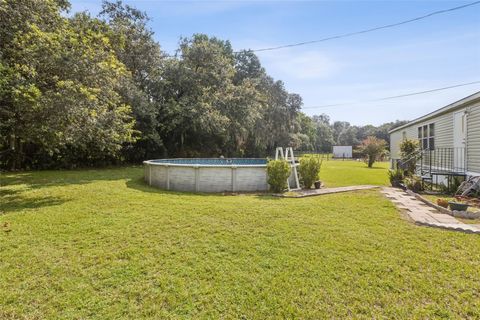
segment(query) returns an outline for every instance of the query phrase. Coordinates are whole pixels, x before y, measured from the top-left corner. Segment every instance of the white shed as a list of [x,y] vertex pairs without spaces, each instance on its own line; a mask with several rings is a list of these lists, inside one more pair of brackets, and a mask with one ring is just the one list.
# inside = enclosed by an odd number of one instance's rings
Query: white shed
[[352,146],[333,146],[333,157],[336,158],[352,158]]

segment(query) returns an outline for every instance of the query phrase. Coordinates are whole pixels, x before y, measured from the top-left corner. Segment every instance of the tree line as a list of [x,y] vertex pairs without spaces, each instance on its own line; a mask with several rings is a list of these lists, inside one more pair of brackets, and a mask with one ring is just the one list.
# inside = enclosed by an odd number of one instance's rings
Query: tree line
[[96,17],[85,11],[68,15],[70,4],[65,0],[7,0],[0,2],[0,167],[11,170],[105,165],[125,162],[136,163],[146,159],[165,157],[240,156],[262,157],[271,154],[276,146],[289,146],[303,150],[330,151],[333,144],[355,145],[368,136],[373,135],[388,141],[388,129],[403,122],[390,123],[379,126],[353,126],[346,122],[331,122],[327,115],[309,117],[301,111],[302,99],[299,94],[287,92],[283,82],[269,76],[254,53],[247,50],[235,52],[229,42],[202,34],[180,39],[175,55],[167,55],[161,49],[148,25],[149,19],[145,13],[120,2],[104,2],[102,10]]

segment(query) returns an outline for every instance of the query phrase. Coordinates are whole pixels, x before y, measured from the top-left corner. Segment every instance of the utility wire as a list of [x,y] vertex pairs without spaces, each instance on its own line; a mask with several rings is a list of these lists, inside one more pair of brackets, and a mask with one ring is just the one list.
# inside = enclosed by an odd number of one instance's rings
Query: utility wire
[[423,91],[416,92],[403,94],[399,95],[391,96],[375,99],[355,102],[346,103],[332,104],[306,107],[302,107],[302,109],[313,109],[328,108],[333,107],[350,105],[363,103],[374,102],[389,100],[418,95],[450,89],[465,86],[476,84],[480,84],[480,81],[476,81],[472,82],[453,85],[445,87],[432,89]]
[[[402,25],[414,22],[434,16],[454,11],[459,10],[472,6],[480,4],[480,1],[476,1],[467,4],[447,9],[437,11],[421,16],[399,22],[362,30],[348,33],[341,34],[320,39],[316,40],[302,42],[278,46],[255,49],[244,50],[234,51],[234,54],[244,51],[258,52],[269,51],[312,44],[337,39],[344,38],[385,29],[391,28]],[[169,54],[165,52],[162,54],[166,57],[176,57],[176,54]],[[217,54],[224,54],[222,53],[214,53]]]
[[479,4],[480,4],[480,1],[476,1],[467,4],[447,9],[437,11],[421,16],[403,21],[396,23],[389,24],[368,29],[336,35],[316,40],[302,42],[278,46],[249,50],[255,52],[259,52],[276,50],[281,49],[312,44],[336,39],[349,37],[361,34],[377,31],[383,29],[391,28],[402,25],[414,22],[434,16],[462,9]]

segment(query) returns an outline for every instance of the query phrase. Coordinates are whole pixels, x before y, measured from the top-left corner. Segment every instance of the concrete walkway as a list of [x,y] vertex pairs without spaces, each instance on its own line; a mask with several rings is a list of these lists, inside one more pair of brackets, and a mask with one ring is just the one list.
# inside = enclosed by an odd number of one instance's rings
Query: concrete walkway
[[478,226],[466,224],[449,215],[441,213],[437,210],[425,204],[414,197],[399,189],[386,187],[380,191],[399,208],[405,211],[409,218],[413,220],[415,224],[451,230],[480,234],[480,229]]
[[310,189],[306,189],[291,191],[287,194],[276,194],[276,196],[284,197],[289,198],[301,198],[305,197],[322,195],[343,192],[347,192],[351,191],[364,190],[378,188],[378,186],[368,185],[361,185],[357,186],[353,186],[339,187],[332,188]]

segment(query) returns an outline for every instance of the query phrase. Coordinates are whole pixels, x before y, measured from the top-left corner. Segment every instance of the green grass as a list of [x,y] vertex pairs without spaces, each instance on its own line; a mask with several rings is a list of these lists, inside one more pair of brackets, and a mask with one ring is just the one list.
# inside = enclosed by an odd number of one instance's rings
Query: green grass
[[[316,319],[327,318],[480,318],[480,236],[416,226],[404,220],[391,203],[376,190],[298,199],[286,199],[255,195],[231,196],[174,193],[153,189],[142,183],[142,168],[121,168],[104,170],[51,171],[2,175],[0,229],[0,319],[140,319],[241,318],[245,319],[290,318]],[[346,163],[334,162],[328,165],[332,181],[349,185],[354,178],[344,176],[343,172],[377,172],[381,169],[345,169]],[[357,178],[363,184],[381,181],[367,175],[368,181]]]
[[389,185],[387,170],[389,166],[389,162],[376,162],[372,168],[368,168],[366,164],[362,161],[344,160],[346,161],[338,160],[331,160],[327,161],[323,161],[320,174],[320,178],[324,183],[326,187],[335,187],[355,185]]

